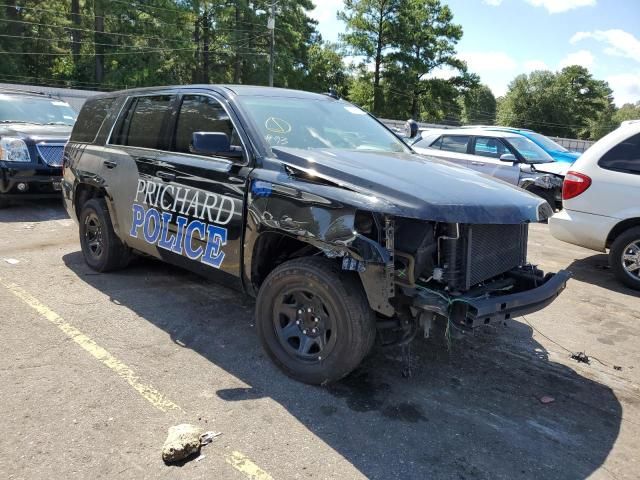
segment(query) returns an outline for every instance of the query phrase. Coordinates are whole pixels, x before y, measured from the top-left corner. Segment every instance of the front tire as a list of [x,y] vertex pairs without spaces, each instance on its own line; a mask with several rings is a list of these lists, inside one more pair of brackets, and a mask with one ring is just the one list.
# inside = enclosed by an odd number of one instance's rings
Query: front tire
[[273,362],[289,376],[304,383],[322,385],[337,381],[355,369],[372,348],[375,338],[375,315],[369,306],[365,293],[355,274],[341,271],[335,263],[327,259],[311,257],[291,260],[275,268],[264,281],[258,295],[256,306],[256,324],[262,345]]
[[618,280],[633,289],[640,290],[640,227],[634,227],[627,230],[618,236],[612,244],[609,253],[609,260],[611,268]]
[[101,198],[94,198],[87,201],[82,207],[79,219],[79,228],[81,248],[85,260],[88,266],[97,272],[107,272],[123,268],[129,263],[130,255],[129,250],[115,234],[105,200]]

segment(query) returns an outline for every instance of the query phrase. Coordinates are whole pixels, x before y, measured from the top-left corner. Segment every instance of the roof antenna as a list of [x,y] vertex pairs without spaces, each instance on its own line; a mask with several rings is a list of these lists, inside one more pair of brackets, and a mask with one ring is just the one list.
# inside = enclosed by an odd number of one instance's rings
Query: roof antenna
[[334,85],[328,89],[328,91],[327,95],[337,100],[340,98],[337,91],[336,86]]

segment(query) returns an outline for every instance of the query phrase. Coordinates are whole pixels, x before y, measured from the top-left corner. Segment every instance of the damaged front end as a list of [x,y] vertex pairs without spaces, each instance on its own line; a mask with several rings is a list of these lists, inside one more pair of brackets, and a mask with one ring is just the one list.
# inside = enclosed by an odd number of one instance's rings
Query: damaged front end
[[358,271],[372,308],[386,317],[395,318],[396,322],[380,323],[402,333],[400,339],[420,324],[428,330],[434,316],[445,318],[459,329],[471,329],[478,326],[502,321],[536,311],[551,303],[565,287],[570,274],[564,271],[546,275],[527,261],[528,224],[503,225],[499,224],[471,224],[431,222],[360,212],[356,215],[356,231],[363,237],[376,242],[387,253],[383,263],[373,263],[350,256],[343,259],[343,268]]
[[[378,326],[385,343],[404,343],[414,337],[420,324],[427,332],[432,319],[442,317],[461,329],[468,329],[539,310],[554,300],[564,288],[569,277],[565,271],[546,275],[527,261],[528,224],[545,220],[554,212],[547,203],[516,188],[450,165],[413,157],[385,157],[385,165],[372,153],[352,152],[348,162],[321,152],[286,152],[279,149],[280,161],[284,161],[284,172],[269,168],[260,172],[260,178],[253,178],[248,201],[248,222],[245,243],[245,270],[252,273],[246,281],[256,290],[271,267],[263,266],[266,258],[274,264],[303,255],[322,255],[340,262],[341,268],[358,274],[372,310],[378,314]],[[260,238],[277,238],[268,249]],[[394,177],[388,174],[401,168],[409,173]]]

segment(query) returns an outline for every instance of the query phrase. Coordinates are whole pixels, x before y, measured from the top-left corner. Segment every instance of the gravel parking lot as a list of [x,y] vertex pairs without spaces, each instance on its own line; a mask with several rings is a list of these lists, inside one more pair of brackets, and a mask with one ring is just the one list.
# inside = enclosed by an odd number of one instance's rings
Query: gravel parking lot
[[[348,379],[325,389],[298,384],[282,375],[263,354],[253,327],[253,301],[236,292],[158,262],[139,259],[129,269],[113,274],[97,274],[86,267],[79,249],[76,226],[58,203],[32,203],[0,211],[0,334],[4,340],[0,381],[3,420],[0,425],[0,477],[15,479],[56,478],[222,478],[226,479],[379,478],[540,479],[637,478],[639,468],[640,388],[640,297],[617,283],[608,269],[606,256],[561,243],[550,236],[546,224],[531,227],[530,259],[545,270],[570,269],[575,277],[558,300],[542,312],[454,340],[450,351],[441,339],[419,340],[414,344],[415,372],[413,379],[401,378],[400,351],[379,349]],[[169,426],[185,422],[223,433],[202,450],[203,459],[166,467],[159,454]],[[592,359],[590,366],[571,359],[569,352],[586,352]],[[546,405],[539,400],[546,395],[555,399]]]

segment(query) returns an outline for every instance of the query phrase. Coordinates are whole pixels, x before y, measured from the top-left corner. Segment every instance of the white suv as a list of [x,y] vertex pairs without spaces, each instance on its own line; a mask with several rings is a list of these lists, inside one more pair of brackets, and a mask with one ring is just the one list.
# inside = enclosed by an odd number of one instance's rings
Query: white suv
[[610,265],[617,278],[629,287],[640,290],[640,121],[628,122],[596,143],[575,162],[565,177],[563,188],[563,200],[564,210],[554,215],[549,221],[550,230],[553,236],[561,240],[598,251],[609,249]]

